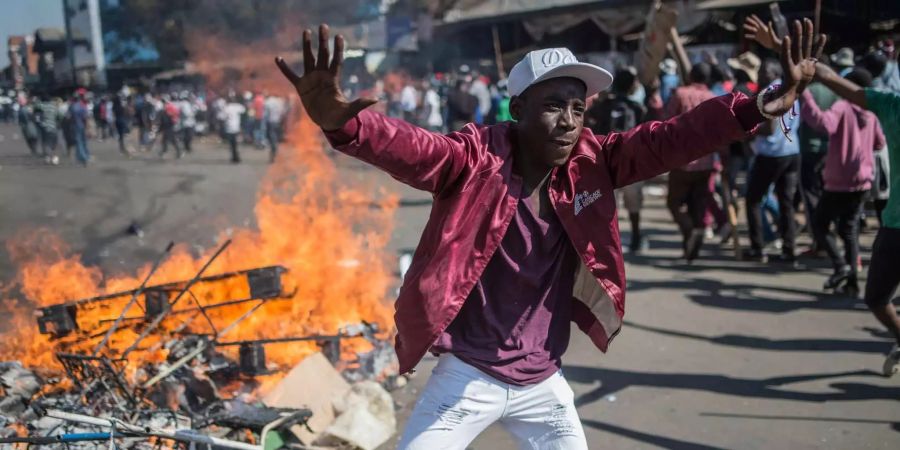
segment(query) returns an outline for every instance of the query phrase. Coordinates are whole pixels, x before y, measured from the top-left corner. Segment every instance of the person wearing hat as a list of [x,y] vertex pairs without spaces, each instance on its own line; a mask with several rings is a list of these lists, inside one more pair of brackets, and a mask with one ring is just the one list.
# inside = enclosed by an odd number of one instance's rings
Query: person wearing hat
[[396,349],[401,374],[410,372],[428,351],[440,358],[409,419],[398,445],[402,449],[463,449],[491,423],[502,422],[522,448],[588,448],[571,391],[561,371],[561,358],[569,343],[570,322],[574,322],[604,352],[623,324],[625,281],[614,190],[679,167],[754,131],[766,117],[786,113],[815,71],[808,51],[784,58],[784,86],[757,100],[730,94],[708,100],[689,112],[663,122],[648,122],[626,132],[598,136],[583,127],[586,98],[610,87],[613,77],[601,67],[579,62],[567,48],[533,50],[511,69],[508,80],[512,121],[484,127],[470,124],[445,136],[366,109],[377,101],[366,97],[350,101],[343,96],[338,81],[345,41],[338,35],[334,41],[335,58],[330,57],[327,25],[319,28],[318,57],[314,56],[309,29],[303,32],[304,76],[295,74],[280,57],[275,62],[296,90],[309,117],[337,150],[379,167],[398,180],[434,195],[434,205],[396,303]]
[[671,58],[666,58],[659,64],[660,72],[660,95],[664,104],[667,104],[670,97],[674,90],[680,85],[681,81],[678,72],[678,66],[675,60]]
[[846,76],[853,68],[855,64],[855,56],[853,50],[847,47],[844,47],[839,49],[836,53],[832,54],[830,58],[835,67],[841,76]]
[[[753,53],[748,51],[741,54],[735,58],[730,58],[726,60],[727,65],[734,71],[737,79],[738,70],[744,73],[749,82],[755,85],[758,83],[758,76],[761,65],[761,59]],[[738,78],[738,82],[742,81]],[[755,91],[755,88],[750,88]]]

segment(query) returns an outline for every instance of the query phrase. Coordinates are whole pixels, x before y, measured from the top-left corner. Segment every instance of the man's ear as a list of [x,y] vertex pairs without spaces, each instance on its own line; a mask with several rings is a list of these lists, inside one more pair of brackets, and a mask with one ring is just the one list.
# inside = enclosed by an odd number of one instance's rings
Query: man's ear
[[521,117],[524,100],[522,96],[513,96],[510,100],[509,110],[510,108],[510,114],[515,121],[521,120]]

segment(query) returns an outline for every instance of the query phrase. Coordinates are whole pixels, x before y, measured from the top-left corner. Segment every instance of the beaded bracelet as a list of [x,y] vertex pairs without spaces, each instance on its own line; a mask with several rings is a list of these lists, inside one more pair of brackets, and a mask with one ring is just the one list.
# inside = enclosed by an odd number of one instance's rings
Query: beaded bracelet
[[[776,118],[780,118],[781,130],[788,142],[793,142],[789,134],[793,129],[785,123],[784,115],[778,116],[766,113],[763,108],[765,96],[770,93],[778,89],[781,86],[776,84],[768,87],[757,95],[757,106],[761,115],[768,120],[775,120]],[[798,115],[795,108],[795,104],[792,104],[790,113],[792,119]]]

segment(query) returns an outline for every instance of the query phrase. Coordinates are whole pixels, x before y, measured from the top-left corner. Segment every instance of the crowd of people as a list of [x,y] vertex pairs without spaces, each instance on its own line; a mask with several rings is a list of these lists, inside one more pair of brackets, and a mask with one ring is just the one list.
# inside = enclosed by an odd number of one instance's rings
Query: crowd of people
[[285,119],[289,111],[289,104],[285,98],[261,92],[246,92],[240,96],[232,91],[222,96],[185,90],[159,93],[155,92],[137,93],[125,86],[119,92],[104,94],[78,89],[67,100],[47,93],[11,93],[0,107],[0,116],[5,121],[16,121],[20,127],[21,134],[31,153],[51,165],[60,164],[59,143],[65,148],[65,156],[86,167],[93,159],[90,149],[92,140],[117,139],[119,152],[129,157],[140,152],[158,152],[159,158],[164,158],[173,149],[177,160],[192,152],[194,137],[198,135],[217,135],[230,147],[231,162],[240,163],[240,144],[251,145],[258,149],[268,148],[270,163],[276,159],[279,143],[284,139]]

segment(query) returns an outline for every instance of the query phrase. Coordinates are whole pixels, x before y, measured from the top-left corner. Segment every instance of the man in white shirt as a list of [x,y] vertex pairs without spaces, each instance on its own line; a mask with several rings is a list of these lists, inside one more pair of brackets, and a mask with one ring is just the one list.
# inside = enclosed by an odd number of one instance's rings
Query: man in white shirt
[[180,96],[181,98],[179,102],[181,124],[180,127],[185,151],[190,153],[192,149],[191,145],[196,126],[196,119],[197,109],[196,98],[194,94],[183,91]]
[[232,156],[231,162],[236,164],[242,162],[238,150],[238,136],[241,132],[241,117],[246,111],[245,106],[239,102],[238,98],[234,93],[230,93],[227,102],[220,112],[219,119],[223,121],[225,139],[229,144]]
[[280,142],[283,131],[283,122],[286,110],[285,100],[280,97],[269,95],[265,100],[263,118],[265,122],[266,138],[270,147],[270,163],[274,162],[276,156],[278,144]]

